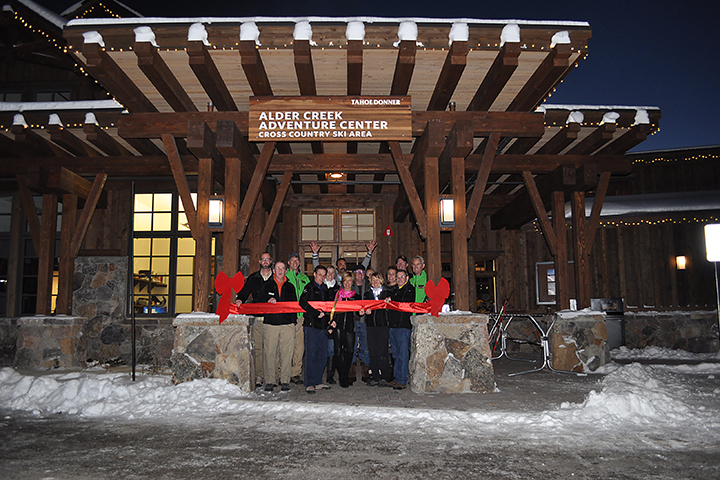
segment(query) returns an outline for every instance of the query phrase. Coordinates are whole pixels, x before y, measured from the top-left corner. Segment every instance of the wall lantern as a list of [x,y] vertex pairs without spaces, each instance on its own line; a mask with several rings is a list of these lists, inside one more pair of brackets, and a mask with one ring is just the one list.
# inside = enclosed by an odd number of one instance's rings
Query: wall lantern
[[677,270],[685,270],[687,265],[687,260],[685,256],[676,256],[675,261],[676,259],[676,266]]
[[224,227],[224,196],[210,196],[209,199],[209,224],[210,228],[220,228],[220,229]]
[[440,203],[439,212],[440,210],[440,227],[455,227],[454,210],[454,201],[452,197],[441,197],[439,201]]
[[343,179],[345,175],[344,173],[336,172],[332,173],[327,174],[327,177],[328,181],[335,181],[337,182]]

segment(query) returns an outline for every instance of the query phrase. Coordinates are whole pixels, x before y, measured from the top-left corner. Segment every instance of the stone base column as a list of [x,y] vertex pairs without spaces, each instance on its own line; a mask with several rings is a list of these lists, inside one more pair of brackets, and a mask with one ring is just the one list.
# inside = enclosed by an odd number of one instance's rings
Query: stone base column
[[413,329],[411,341],[411,351],[409,381],[411,390],[416,393],[456,393],[469,392],[484,393],[493,392],[496,388],[489,346],[487,326],[488,316],[483,314],[442,314],[438,317],[427,315],[412,316]]
[[254,317],[239,315],[231,315],[220,325],[218,315],[198,312],[182,314],[174,319],[173,324],[176,328],[173,354],[171,358],[171,365],[173,374],[172,383],[176,384],[200,378],[221,378],[238,385],[246,392],[253,392],[255,388],[255,368],[254,364],[251,328],[255,321]]
[[553,368],[566,371],[581,372],[593,371],[610,361],[610,353],[605,322],[606,313],[600,312],[563,311],[556,313],[555,324],[548,334],[551,353],[551,360]]
[[38,315],[31,317],[22,317],[17,320],[18,329],[17,348],[15,358],[15,366],[20,369],[28,369],[35,370],[57,368],[86,367],[86,342],[83,330],[87,319],[83,317],[76,317],[60,315],[56,316],[46,316]]

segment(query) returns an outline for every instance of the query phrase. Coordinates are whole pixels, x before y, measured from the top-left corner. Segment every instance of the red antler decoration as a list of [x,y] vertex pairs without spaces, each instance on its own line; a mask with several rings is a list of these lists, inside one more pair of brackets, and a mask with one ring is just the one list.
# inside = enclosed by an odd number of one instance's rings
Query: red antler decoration
[[216,278],[214,284],[216,290],[221,296],[216,312],[220,317],[219,323],[222,323],[226,319],[229,314],[230,306],[232,299],[232,290],[238,292],[243,288],[245,281],[244,275],[240,272],[238,272],[230,279],[222,270]]
[[450,289],[448,282],[445,278],[441,278],[441,279],[436,286],[432,280],[428,280],[424,289],[425,293],[429,299],[430,307],[430,312],[432,316],[438,316],[446,299],[449,297]]

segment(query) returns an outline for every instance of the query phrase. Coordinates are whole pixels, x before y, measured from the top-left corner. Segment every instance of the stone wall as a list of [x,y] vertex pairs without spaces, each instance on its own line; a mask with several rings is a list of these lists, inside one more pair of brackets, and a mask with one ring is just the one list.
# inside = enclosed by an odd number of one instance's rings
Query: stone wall
[[496,390],[488,340],[487,320],[489,316],[482,314],[456,314],[452,313],[434,317],[430,315],[419,315],[412,317],[413,329],[411,344],[410,373],[409,383],[412,391],[416,393],[455,393],[470,392],[487,393]]
[[15,359],[15,366],[20,369],[27,369],[34,370],[56,368],[85,367],[86,340],[83,332],[84,318],[65,316],[42,316],[38,315],[33,317],[22,317],[17,320],[18,329],[17,348]]
[[218,315],[194,312],[190,314],[182,314],[174,319],[175,333],[174,351],[171,360],[174,384],[201,378],[221,378],[238,385],[246,392],[253,392],[255,388],[255,368],[254,364],[251,329],[255,321],[254,317],[239,315],[231,315],[220,325]]
[[9,367],[14,365],[17,348],[18,329],[16,319],[6,318],[0,318],[0,367]]
[[610,352],[607,339],[607,332],[605,322],[605,312],[569,311],[557,312],[557,318],[548,336],[550,346],[552,367],[558,370],[578,372],[594,371],[599,367],[610,361]]
[[718,339],[718,314],[716,309],[715,311],[678,311],[660,312],[656,311],[638,312],[626,312],[624,317],[625,321],[625,340],[627,348],[644,348],[648,346],[654,346],[685,350],[695,353],[713,353],[718,352],[720,345]]

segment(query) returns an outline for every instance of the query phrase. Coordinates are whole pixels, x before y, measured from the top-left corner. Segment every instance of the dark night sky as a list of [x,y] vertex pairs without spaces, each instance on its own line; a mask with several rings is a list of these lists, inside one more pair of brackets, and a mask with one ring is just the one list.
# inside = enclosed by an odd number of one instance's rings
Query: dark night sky
[[[122,0],[125,4],[146,16],[185,17],[212,16],[234,17],[251,16],[363,16],[587,21],[594,31],[589,46],[589,55],[567,78],[550,99],[551,104],[658,106],[663,112],[659,132],[638,146],[637,151],[712,145],[720,145],[720,128],[716,114],[720,109],[720,54],[712,49],[720,44],[720,24],[714,2],[703,0],[671,1],[667,0],[543,1],[502,1],[498,2],[423,0],[413,2],[384,0],[338,1],[307,0],[302,2],[287,0],[250,1]],[[58,13],[76,2],[72,0],[34,0]]]

